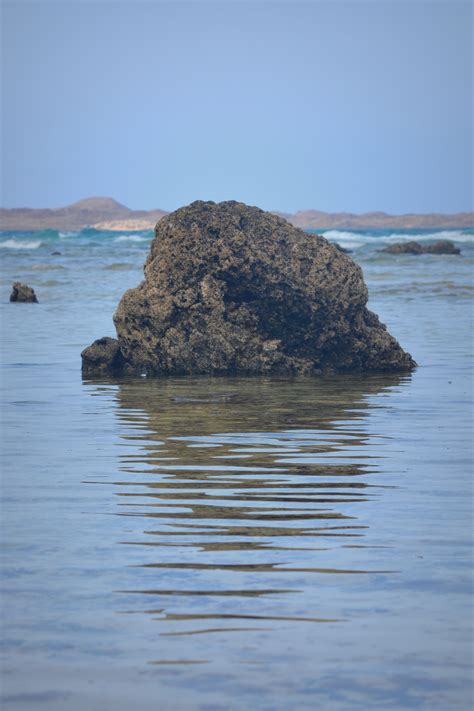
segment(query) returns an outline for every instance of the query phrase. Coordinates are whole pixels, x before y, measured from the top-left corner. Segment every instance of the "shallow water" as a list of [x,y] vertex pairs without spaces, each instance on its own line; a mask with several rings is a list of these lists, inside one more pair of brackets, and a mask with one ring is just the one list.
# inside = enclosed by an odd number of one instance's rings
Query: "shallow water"
[[[472,385],[471,357],[473,245],[462,238],[462,257],[380,255],[371,235],[349,234],[357,246],[354,256],[364,269],[373,308],[421,365],[411,376],[304,378],[187,378],[82,382],[78,352],[95,338],[112,332],[111,316],[123,290],[138,283],[148,242],[91,234],[4,235],[0,239],[42,243],[39,247],[4,248],[1,270],[2,368],[2,709],[288,709],[470,709],[472,701]],[[8,304],[8,293],[15,278],[35,286],[40,304]],[[380,243],[394,238],[379,234]]]

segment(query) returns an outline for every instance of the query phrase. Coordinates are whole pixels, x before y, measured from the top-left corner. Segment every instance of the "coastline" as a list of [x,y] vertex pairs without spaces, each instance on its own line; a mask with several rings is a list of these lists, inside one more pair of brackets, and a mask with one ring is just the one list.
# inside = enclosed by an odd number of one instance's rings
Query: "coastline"
[[[109,197],[92,197],[64,207],[54,209],[24,208],[0,208],[0,231],[33,231],[49,229],[68,230],[79,230],[91,227],[98,230],[114,231],[154,229],[156,223],[169,212],[161,209],[143,210],[133,210]],[[358,214],[347,212],[331,213],[313,209],[307,209],[293,213],[271,210],[272,214],[282,218],[294,226],[306,230],[328,230],[333,229],[352,230],[401,229],[467,229],[474,228],[474,212],[464,212],[449,214],[438,213],[393,215],[379,211]]]
[[154,230],[157,220],[137,219],[133,220],[104,221],[91,225],[92,228],[101,231],[143,231]]

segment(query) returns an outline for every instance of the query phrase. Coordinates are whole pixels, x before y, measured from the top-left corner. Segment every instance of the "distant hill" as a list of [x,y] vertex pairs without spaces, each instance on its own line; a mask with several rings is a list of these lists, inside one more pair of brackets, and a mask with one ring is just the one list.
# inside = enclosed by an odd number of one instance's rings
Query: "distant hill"
[[132,210],[109,197],[92,197],[61,208],[52,209],[18,208],[8,209],[0,207],[0,230],[42,230],[47,229],[70,230],[79,230],[85,227],[94,226],[98,223],[132,220],[145,220],[154,225],[166,212],[159,210],[146,211],[142,210]]
[[[97,229],[114,230],[137,230],[152,229],[158,220],[168,213],[159,209],[147,211],[143,210],[133,210],[109,197],[91,197],[62,208],[50,209],[20,208],[0,208],[0,230],[42,230],[46,229],[77,230],[91,226]],[[305,210],[291,213],[274,212],[299,228],[320,230],[327,229],[411,229],[444,229],[469,228],[474,226],[474,213],[470,212],[451,214],[416,214],[392,215],[382,212],[372,212],[363,214],[343,213],[328,213],[315,210]]]

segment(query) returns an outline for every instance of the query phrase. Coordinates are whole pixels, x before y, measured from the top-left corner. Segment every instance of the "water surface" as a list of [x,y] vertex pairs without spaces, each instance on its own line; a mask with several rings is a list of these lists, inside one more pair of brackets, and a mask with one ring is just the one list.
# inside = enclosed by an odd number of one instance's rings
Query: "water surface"
[[[470,335],[472,324],[472,244],[460,232],[461,258],[380,255],[372,234],[349,233],[369,286],[372,307],[421,365],[412,375],[314,378],[182,378],[81,381],[78,352],[94,338],[113,333],[111,315],[123,290],[138,283],[149,236],[92,234],[3,235],[28,247],[5,246],[1,269],[2,381],[2,709],[288,709],[470,709],[472,700],[472,382]],[[8,304],[9,289],[16,278],[35,286],[40,304]]]

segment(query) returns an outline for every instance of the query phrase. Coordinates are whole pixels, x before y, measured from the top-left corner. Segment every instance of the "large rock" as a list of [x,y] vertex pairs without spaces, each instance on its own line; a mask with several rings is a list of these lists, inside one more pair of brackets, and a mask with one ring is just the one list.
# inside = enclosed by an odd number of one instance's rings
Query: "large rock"
[[423,245],[416,241],[412,241],[401,243],[396,243],[387,247],[381,251],[386,253],[395,254],[410,254],[414,255],[425,254],[447,254],[460,255],[460,249],[455,246],[454,243],[448,240],[441,240],[433,244],[427,245]]
[[35,293],[33,288],[25,284],[16,281],[13,285],[11,294],[10,295],[10,302],[39,303]]
[[151,374],[260,373],[314,373],[344,371],[405,371],[416,364],[366,306],[368,294],[360,267],[320,236],[308,235],[280,218],[257,208],[234,202],[215,203],[198,201],[165,217],[158,223],[145,266],[145,280],[136,288],[128,290],[121,299],[114,318],[121,352],[127,371]]

